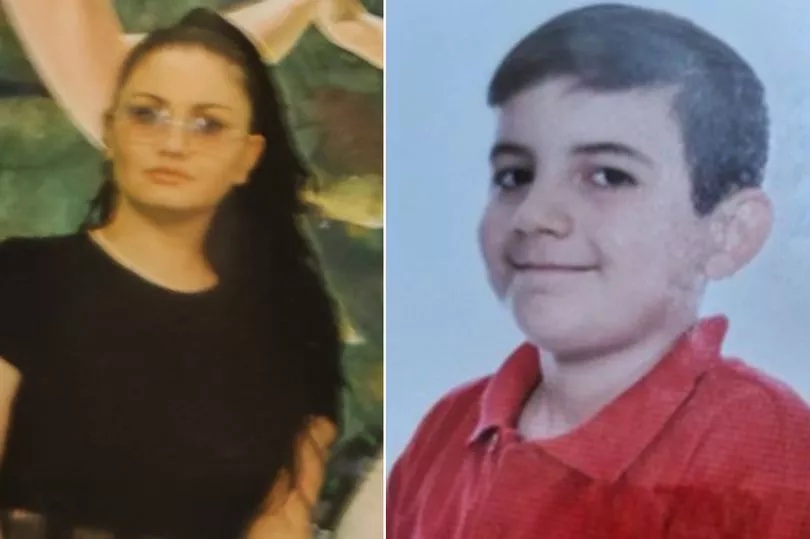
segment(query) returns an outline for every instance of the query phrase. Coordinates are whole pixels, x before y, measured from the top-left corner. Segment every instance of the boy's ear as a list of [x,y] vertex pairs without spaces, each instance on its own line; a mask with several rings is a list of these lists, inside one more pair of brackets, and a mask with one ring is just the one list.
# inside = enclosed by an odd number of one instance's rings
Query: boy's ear
[[773,220],[773,208],[771,200],[763,190],[758,188],[747,188],[734,193],[720,203],[711,214],[710,232],[712,236],[713,249],[706,266],[706,274],[709,279],[719,280],[732,275],[749,263],[761,250],[771,231]]

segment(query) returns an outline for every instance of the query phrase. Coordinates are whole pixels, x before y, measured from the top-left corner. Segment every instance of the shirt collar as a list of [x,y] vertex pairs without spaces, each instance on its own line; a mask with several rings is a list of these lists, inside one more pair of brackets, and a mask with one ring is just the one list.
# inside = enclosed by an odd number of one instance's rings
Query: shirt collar
[[482,395],[478,422],[467,443],[473,443],[481,439],[484,435],[494,431],[516,426],[525,401],[540,381],[541,377],[539,355],[538,350],[529,343],[524,343],[514,351],[490,380]]
[[[565,464],[593,478],[613,481],[622,475],[665,426],[668,421],[691,394],[699,378],[720,358],[722,343],[728,328],[728,319],[722,315],[702,320],[682,336],[650,372],[619,397],[606,406],[592,419],[570,433],[537,444],[545,451]],[[468,441],[471,444],[481,440],[487,434],[507,428],[515,428],[524,404],[541,379],[539,353],[533,345],[526,343],[518,347],[490,380],[482,396],[478,422]]]

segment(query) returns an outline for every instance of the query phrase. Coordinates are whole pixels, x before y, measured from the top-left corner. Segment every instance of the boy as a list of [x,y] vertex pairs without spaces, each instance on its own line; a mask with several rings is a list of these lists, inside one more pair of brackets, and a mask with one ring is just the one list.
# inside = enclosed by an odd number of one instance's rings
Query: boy
[[492,192],[480,226],[481,248],[493,288],[509,305],[528,342],[517,349],[494,375],[449,392],[428,414],[389,477],[388,539],[657,538],[810,538],[810,410],[792,391],[737,360],[722,358],[721,345],[728,324],[724,317],[697,319],[701,299],[707,282],[728,277],[746,265],[764,245],[772,222],[771,202],[761,188],[767,155],[768,120],[762,83],[734,50],[686,20],[661,12],[619,5],[598,5],[572,11],[551,20],[523,39],[503,60],[490,85],[488,102],[498,110],[498,128],[491,154]]

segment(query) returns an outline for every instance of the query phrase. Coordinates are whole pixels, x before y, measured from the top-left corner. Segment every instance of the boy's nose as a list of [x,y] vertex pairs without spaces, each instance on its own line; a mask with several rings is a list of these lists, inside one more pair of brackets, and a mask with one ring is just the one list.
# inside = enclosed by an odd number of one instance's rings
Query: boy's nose
[[537,233],[546,234],[558,237],[564,237],[570,234],[574,226],[574,221],[564,193],[562,191],[561,187],[550,182],[543,182],[535,180],[524,198],[518,206],[514,215],[513,228],[519,233],[527,235]]

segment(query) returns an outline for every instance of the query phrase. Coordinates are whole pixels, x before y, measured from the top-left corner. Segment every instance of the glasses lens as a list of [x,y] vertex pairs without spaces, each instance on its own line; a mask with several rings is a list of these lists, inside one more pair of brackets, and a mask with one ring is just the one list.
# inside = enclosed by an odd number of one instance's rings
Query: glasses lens
[[129,138],[133,143],[156,144],[162,142],[176,123],[180,125],[184,142],[190,151],[201,151],[216,150],[231,141],[240,138],[240,134],[215,118],[207,116],[197,116],[180,121],[172,119],[169,113],[162,108],[146,105],[131,105],[124,108],[122,112],[122,118]]
[[167,131],[168,119],[165,114],[159,108],[143,105],[130,105],[123,109],[122,119],[127,131],[128,137],[133,141],[151,143]]

